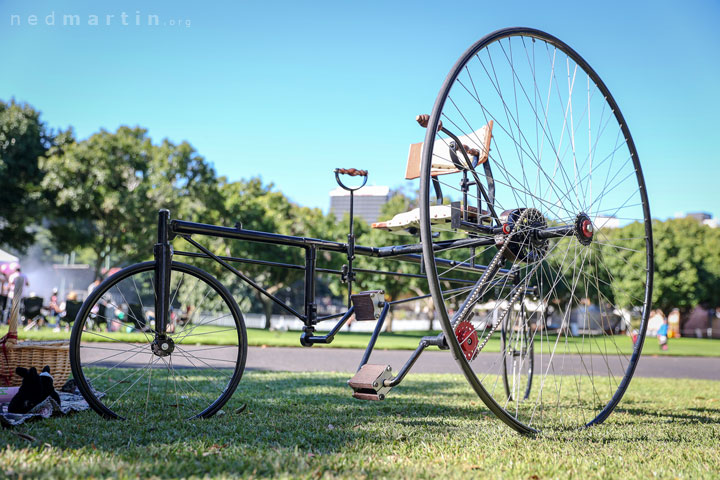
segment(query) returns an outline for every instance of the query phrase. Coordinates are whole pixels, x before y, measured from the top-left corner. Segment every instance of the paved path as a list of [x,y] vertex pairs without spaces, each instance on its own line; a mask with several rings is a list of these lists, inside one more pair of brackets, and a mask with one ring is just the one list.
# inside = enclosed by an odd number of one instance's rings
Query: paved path
[[[249,347],[246,368],[262,370],[293,371],[324,371],[355,372],[364,350],[333,348],[307,348]],[[635,374],[642,377],[685,378],[720,380],[720,358],[704,357],[691,357],[647,356],[640,359]],[[414,373],[462,373],[449,351],[424,351],[411,371]],[[394,371],[398,370],[410,356],[411,351],[375,350],[369,363],[387,364],[392,365]],[[498,372],[497,366],[492,363],[499,355],[490,353],[481,355],[474,361],[474,368],[479,371]],[[591,369],[587,355],[586,364],[581,366],[578,362],[566,361],[564,373],[578,373],[582,369]],[[603,374],[599,371],[606,363],[602,357],[591,356],[595,374]],[[557,354],[553,361],[555,365],[561,364],[563,357]],[[540,362],[540,356],[536,354],[536,372]],[[568,371],[568,365],[576,365],[576,371]],[[574,360],[578,357],[570,355]]]
[[[320,347],[305,348],[249,347],[246,368],[255,370],[355,372],[364,350]],[[647,356],[640,359],[635,375],[645,377],[676,378],[688,378],[720,380],[720,358],[702,357],[691,357]],[[161,361],[151,353],[146,345],[92,343],[83,345],[83,360],[101,365],[146,366],[151,362],[161,367],[167,360]],[[606,359],[598,355],[580,357],[575,355],[554,355],[553,360],[554,370],[547,370],[548,355],[541,356],[535,353],[535,374],[542,372],[568,374],[586,374],[591,371],[595,375],[605,375],[609,369],[616,374],[625,370],[617,357]],[[227,368],[233,366],[237,352],[235,348],[204,345],[200,346],[182,345],[172,356],[173,367],[206,368]],[[449,351],[428,350],[423,353],[411,371],[417,373],[462,373]],[[392,365],[394,371],[398,371],[410,356],[411,351],[375,350],[369,363]],[[478,372],[499,374],[498,353],[481,353],[473,363],[473,369]]]

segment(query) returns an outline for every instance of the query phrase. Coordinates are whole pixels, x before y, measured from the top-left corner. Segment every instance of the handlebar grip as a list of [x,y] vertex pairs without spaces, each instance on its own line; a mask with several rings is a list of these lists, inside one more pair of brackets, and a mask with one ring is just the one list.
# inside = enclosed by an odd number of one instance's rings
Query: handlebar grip
[[353,168],[344,169],[342,168],[337,168],[336,170],[335,168],[335,173],[339,174],[343,174],[351,176],[362,176],[367,177],[369,171],[365,170],[361,170]]
[[[426,128],[427,128],[429,121],[430,115],[426,114],[422,114],[417,116],[416,115],[416,120],[421,127]],[[442,124],[442,120],[440,120],[438,124],[438,131],[442,130],[443,125]]]
[[479,149],[471,148],[467,145],[463,145],[465,151],[470,155],[479,157],[480,153]]

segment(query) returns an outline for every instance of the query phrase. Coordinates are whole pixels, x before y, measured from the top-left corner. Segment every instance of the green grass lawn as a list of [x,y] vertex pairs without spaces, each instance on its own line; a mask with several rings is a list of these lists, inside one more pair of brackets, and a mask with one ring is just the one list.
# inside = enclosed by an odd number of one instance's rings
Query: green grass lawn
[[534,479],[557,478],[716,478],[720,469],[720,382],[635,378],[621,404],[604,425],[582,430],[551,429],[533,438],[517,435],[489,412],[459,375],[411,375],[383,402],[364,402],[352,399],[343,374],[248,372],[223,414],[208,420],[177,421],[169,408],[152,419],[138,418],[123,422],[106,421],[92,411],[29,423],[0,433],[4,447],[0,478],[249,478],[270,477],[293,478],[511,478]]
[[[654,337],[646,337],[643,354],[665,356],[699,356],[720,357],[720,340],[688,338],[669,339],[669,350],[662,351]],[[292,331],[271,331],[260,329],[248,329],[248,345],[256,346],[300,347],[300,332]],[[376,345],[376,349],[389,349],[412,350],[416,348],[421,337],[430,332],[417,332],[382,333]],[[370,333],[357,333],[349,332],[338,334],[331,345],[320,345],[316,347],[345,348],[366,348],[370,337]],[[216,334],[210,333],[214,327],[198,327],[195,333],[203,333],[195,338],[205,344],[226,344],[233,332],[224,331]],[[18,333],[21,339],[43,340],[69,338],[69,331],[54,332],[48,328]],[[94,340],[107,341],[109,337],[131,342],[145,342],[145,336],[140,333],[111,333],[103,332],[101,336],[97,336]],[[623,353],[630,354],[632,350],[632,343],[627,336],[619,335],[613,338]],[[485,351],[500,352],[499,334],[486,345]],[[582,343],[582,337],[568,339],[570,346],[569,351],[574,351],[574,346]],[[0,335],[4,335],[8,327],[3,325],[0,329]]]

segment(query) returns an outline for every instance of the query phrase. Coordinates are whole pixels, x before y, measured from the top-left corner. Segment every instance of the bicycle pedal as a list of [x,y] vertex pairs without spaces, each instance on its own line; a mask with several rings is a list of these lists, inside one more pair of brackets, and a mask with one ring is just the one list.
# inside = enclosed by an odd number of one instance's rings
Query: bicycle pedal
[[351,299],[354,307],[354,313],[356,321],[373,321],[379,319],[382,307],[384,303],[384,290],[374,290],[372,291],[366,291],[351,295]]
[[392,368],[388,365],[380,365],[365,364],[361,368],[347,383],[353,390],[353,397],[362,400],[384,400],[387,394],[392,388],[384,385],[384,380],[392,378]]

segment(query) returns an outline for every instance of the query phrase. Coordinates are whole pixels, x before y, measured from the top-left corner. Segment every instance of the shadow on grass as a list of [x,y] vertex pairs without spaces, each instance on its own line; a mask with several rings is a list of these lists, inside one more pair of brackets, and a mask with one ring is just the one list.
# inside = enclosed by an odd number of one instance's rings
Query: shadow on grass
[[[719,409],[693,408],[687,408],[687,410],[696,411],[700,413],[704,413],[707,415],[698,415],[686,413],[676,413],[664,411],[650,411],[645,409],[629,408],[616,408],[614,413],[624,413],[630,415],[635,415],[647,417],[649,421],[657,423],[665,421],[668,422],[676,422],[689,425],[704,424],[717,424],[720,413]],[[618,423],[632,423],[630,422],[615,422]]]
[[[591,471],[595,471],[594,453],[605,451],[614,458],[619,448],[629,444],[666,448],[665,444],[681,445],[691,435],[706,448],[715,448],[712,428],[697,428],[698,424],[711,422],[702,415],[718,420],[720,412],[717,408],[680,408],[671,414],[674,400],[667,401],[653,389],[647,397],[661,400],[617,409],[606,425],[589,429],[553,427],[535,438],[520,437],[492,415],[459,375],[411,375],[382,402],[365,402],[353,399],[344,374],[330,373],[250,372],[246,374],[233,398],[223,409],[225,413],[206,420],[180,420],[172,408],[123,422],[106,421],[92,411],[26,424],[16,430],[38,439],[30,442],[2,430],[0,436],[8,445],[4,451],[6,464],[28,477],[66,478],[231,477],[257,477],[274,476],[295,478],[348,477],[421,477],[458,476],[464,466],[490,462],[489,471],[498,472],[507,467],[509,450],[535,466],[538,452],[552,452],[544,462],[548,477],[558,476],[554,467],[566,457],[591,458]],[[663,419],[670,420],[681,428],[663,427]],[[644,453],[628,459],[631,463],[645,460]],[[522,479],[536,473],[535,467],[521,473]],[[708,387],[707,398],[716,398]],[[646,382],[663,386],[664,382]],[[439,461],[449,462],[444,468]]]
[[[255,448],[260,445],[264,448],[297,449],[323,453],[343,451],[357,444],[383,442],[397,433],[397,427],[406,430],[405,435],[411,435],[413,430],[421,429],[427,434],[441,434],[453,425],[474,421],[497,420],[462,382],[443,383],[409,378],[383,402],[371,402],[354,399],[343,374],[296,374],[250,371],[244,376],[236,392],[220,414],[205,420],[184,420],[173,417],[173,412],[149,414],[150,418],[135,418],[122,421],[105,420],[92,411],[25,424],[17,430],[37,438],[40,443],[47,442],[60,449],[75,450],[90,447],[95,451],[122,452],[125,447],[159,449],[180,442],[189,445],[231,445],[243,449]],[[8,443],[23,447],[29,444],[20,438],[10,438]],[[392,431],[376,427],[392,423]]]

